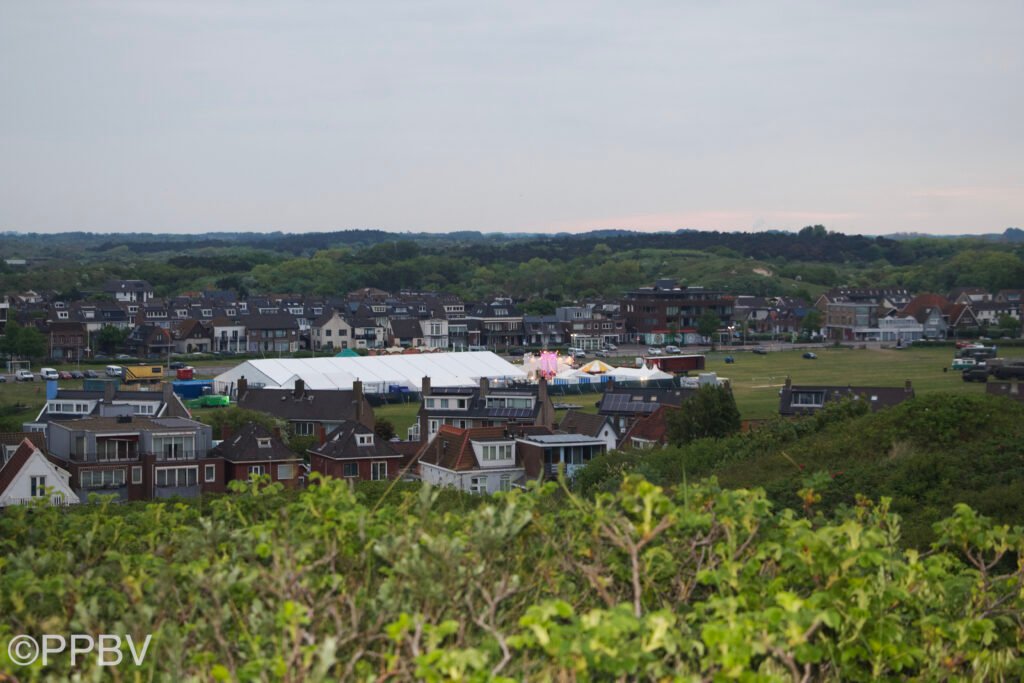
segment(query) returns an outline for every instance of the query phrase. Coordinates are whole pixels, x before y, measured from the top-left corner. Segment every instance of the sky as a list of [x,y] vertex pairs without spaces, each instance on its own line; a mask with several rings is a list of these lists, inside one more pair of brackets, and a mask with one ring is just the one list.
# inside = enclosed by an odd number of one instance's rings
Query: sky
[[1024,224],[1024,1],[992,1],[716,2],[712,0],[496,2],[473,0],[219,2],[215,0],[0,0],[0,230],[109,232],[308,231],[372,228],[399,231],[467,230],[524,232],[684,228],[753,231],[819,224],[847,233],[984,233]]

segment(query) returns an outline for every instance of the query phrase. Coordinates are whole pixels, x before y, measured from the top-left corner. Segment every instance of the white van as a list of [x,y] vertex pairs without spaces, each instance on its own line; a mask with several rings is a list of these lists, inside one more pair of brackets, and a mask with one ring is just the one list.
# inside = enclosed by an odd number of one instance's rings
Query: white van
[[52,368],[47,368],[45,367],[40,369],[40,375],[41,379],[46,380],[58,380],[59,376],[58,372]]
[[113,365],[108,365],[106,368],[106,375],[111,377],[115,377],[119,378],[122,377],[122,370],[121,366]]

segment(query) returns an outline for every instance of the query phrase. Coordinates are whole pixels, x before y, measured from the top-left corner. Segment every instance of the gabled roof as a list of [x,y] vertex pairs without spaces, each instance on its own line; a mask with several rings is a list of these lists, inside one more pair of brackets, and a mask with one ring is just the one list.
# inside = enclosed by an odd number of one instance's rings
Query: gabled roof
[[[303,461],[302,456],[289,449],[280,438],[264,426],[254,422],[250,422],[241,428],[238,433],[223,441],[210,451],[209,456],[214,457],[221,457],[232,463],[257,462]],[[260,440],[270,441],[268,446],[260,446]]]
[[560,431],[570,433],[580,434],[594,437],[598,437],[606,425],[612,426],[615,432],[613,423],[608,416],[584,413],[576,410],[570,410],[564,416],[558,427]]
[[399,318],[390,320],[393,337],[409,340],[423,337],[423,333],[418,319],[408,318]]
[[26,438],[36,447],[45,452],[46,448],[45,432],[0,432],[0,446],[13,446],[20,445]]
[[472,440],[505,439],[506,433],[503,427],[494,427],[461,429],[447,425],[442,425],[432,441],[425,445],[420,452],[419,462],[436,465],[452,471],[464,471],[478,469],[480,466],[472,447]]
[[666,417],[669,412],[679,410],[675,407],[664,405],[658,407],[654,412],[635,421],[622,440],[622,446],[629,447],[633,438],[641,439],[645,441],[661,444],[667,443],[667,424]]
[[[391,443],[376,436],[372,429],[362,424],[351,421],[347,421],[339,427],[331,432],[324,443],[314,448],[309,449],[310,453],[337,460],[346,460],[368,458],[403,458],[407,456],[392,447]],[[366,445],[359,445],[357,436],[373,436],[372,444]],[[416,442],[417,447],[421,444]]]
[[[872,411],[896,405],[916,395],[909,381],[904,387],[835,386],[823,385],[785,385],[780,392],[779,414],[784,415],[797,415],[813,413],[827,403],[849,398],[868,401]],[[793,405],[793,395],[799,393],[816,393],[821,402],[817,405]]]
[[247,329],[252,330],[281,329],[298,331],[298,321],[293,315],[286,313],[271,313],[269,314],[251,314],[243,318],[244,324]]
[[[285,420],[303,420],[313,422],[337,422],[341,419],[356,421],[356,392],[352,390],[334,389],[322,389],[312,390],[304,387],[293,389],[261,389],[247,388],[238,398],[238,407],[263,412]],[[372,405],[362,396],[363,405],[362,414],[372,420]]]

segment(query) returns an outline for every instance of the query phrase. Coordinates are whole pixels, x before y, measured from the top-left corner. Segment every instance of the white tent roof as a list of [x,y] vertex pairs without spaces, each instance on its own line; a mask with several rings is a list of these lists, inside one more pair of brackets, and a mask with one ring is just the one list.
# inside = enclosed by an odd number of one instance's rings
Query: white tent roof
[[418,391],[423,377],[430,377],[432,387],[474,386],[484,377],[493,380],[525,380],[526,372],[491,352],[460,352],[453,353],[409,354],[385,356],[308,358],[304,359],[262,359],[246,361],[215,378],[215,387],[219,392],[236,384],[243,375],[250,384],[261,383],[268,388],[292,388],[297,379],[302,379],[309,389],[351,389],[353,380],[361,380],[366,392],[386,392],[391,384]]

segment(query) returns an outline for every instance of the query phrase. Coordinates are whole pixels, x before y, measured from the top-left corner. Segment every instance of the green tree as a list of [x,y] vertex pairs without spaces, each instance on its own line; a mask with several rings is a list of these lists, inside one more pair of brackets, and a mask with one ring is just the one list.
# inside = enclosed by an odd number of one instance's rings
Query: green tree
[[45,336],[34,327],[23,327],[15,321],[11,321],[6,325],[4,337],[0,341],[0,351],[14,357],[20,357],[32,359],[40,358],[46,355],[47,345]]
[[375,435],[380,439],[386,441],[390,441],[395,435],[395,428],[392,422],[383,418],[375,420],[374,431]]
[[821,312],[815,308],[810,308],[805,315],[801,322],[801,329],[808,334],[819,334],[823,323]]
[[714,337],[720,326],[720,320],[717,314],[708,309],[697,319],[697,331],[702,337],[711,339],[714,344]]
[[197,419],[212,426],[214,438],[220,438],[224,427],[228,428],[231,433],[236,433],[247,424],[254,422],[263,426],[269,430],[279,427],[279,422],[269,415],[258,411],[243,409],[235,406],[224,408],[218,408],[196,415]]
[[130,331],[110,325],[106,325],[99,330],[95,337],[95,342],[98,348],[105,353],[111,353],[120,348],[124,343]]
[[679,410],[669,412],[666,417],[669,440],[675,444],[685,444],[703,438],[722,438],[738,432],[741,426],[740,414],[731,391],[727,386],[715,385],[706,385],[699,388],[696,394],[685,401]]

